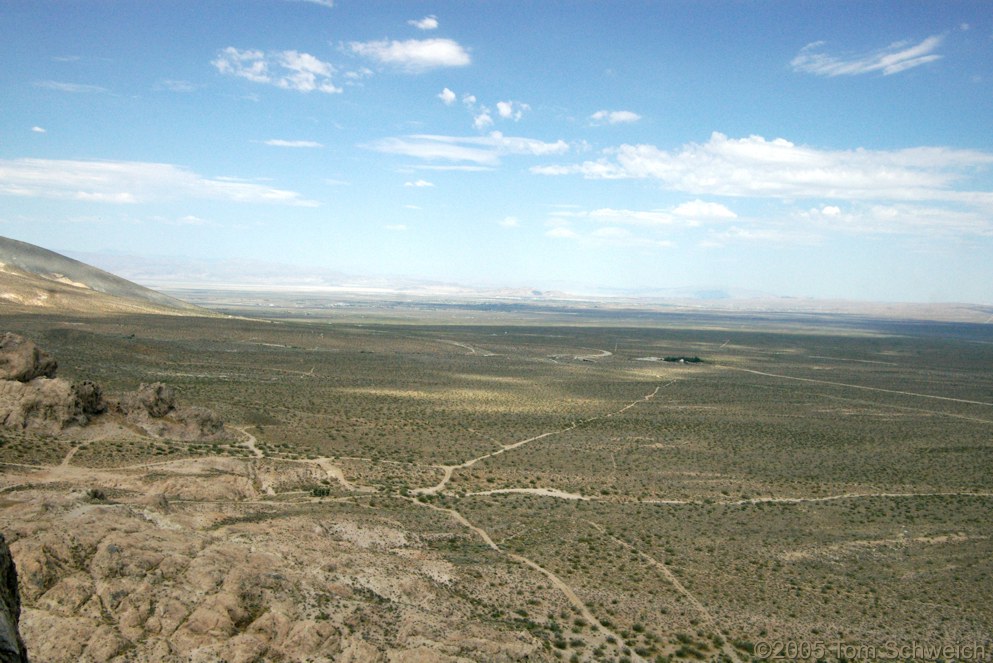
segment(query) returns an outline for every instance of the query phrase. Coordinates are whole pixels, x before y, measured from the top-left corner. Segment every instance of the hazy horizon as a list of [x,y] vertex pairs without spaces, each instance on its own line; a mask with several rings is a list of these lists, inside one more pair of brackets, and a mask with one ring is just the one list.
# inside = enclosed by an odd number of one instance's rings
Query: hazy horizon
[[504,3],[283,1],[148,4],[121,0],[98,4],[41,2],[11,4],[0,21],[5,112],[0,121],[0,234],[64,253],[131,256],[164,261],[247,261],[366,277],[399,277],[457,284],[554,289],[566,284],[602,290],[735,289],[788,297],[889,302],[993,303],[993,143],[988,114],[993,102],[993,22],[986,2],[922,3],[731,4],[718,2],[537,3],[524,13]]

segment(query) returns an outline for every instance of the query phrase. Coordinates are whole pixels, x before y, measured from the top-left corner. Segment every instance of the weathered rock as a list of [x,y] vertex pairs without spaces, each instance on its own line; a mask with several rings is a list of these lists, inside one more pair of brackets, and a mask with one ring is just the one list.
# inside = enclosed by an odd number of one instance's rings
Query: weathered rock
[[21,605],[18,590],[18,582],[16,568],[4,536],[0,533],[0,663],[24,663],[28,661],[27,652],[19,631],[19,625]]
[[84,414],[90,416],[104,413],[107,409],[107,404],[103,398],[102,389],[96,384],[89,380],[85,380],[72,386]]
[[23,337],[7,332],[0,339],[0,426],[41,433],[56,434],[73,425],[83,426],[110,410],[127,418],[129,422],[155,437],[193,441],[216,439],[224,434],[224,423],[211,411],[201,407],[177,408],[175,389],[163,383],[141,384],[137,390],[126,394],[118,400],[106,400],[99,385],[87,380],[74,384],[54,377],[57,365],[54,358]]
[[5,332],[0,338],[0,380],[15,380],[21,382],[28,382],[39,377],[55,378],[57,369],[57,363],[54,357],[42,350],[33,342],[11,332]]
[[197,406],[192,406],[178,409],[175,414],[176,419],[185,427],[186,437],[199,438],[208,438],[222,432],[224,424],[211,410]]
[[150,417],[159,418],[164,416],[175,409],[175,392],[173,388],[160,382],[156,382],[149,385],[142,383],[137,391],[127,395],[122,401],[126,411],[130,413],[134,412],[139,408],[143,409]]
[[52,379],[41,377],[26,383],[15,381],[0,381],[0,426],[45,433],[55,434],[71,425],[83,425],[88,421],[82,403],[73,385],[67,381],[57,378]]

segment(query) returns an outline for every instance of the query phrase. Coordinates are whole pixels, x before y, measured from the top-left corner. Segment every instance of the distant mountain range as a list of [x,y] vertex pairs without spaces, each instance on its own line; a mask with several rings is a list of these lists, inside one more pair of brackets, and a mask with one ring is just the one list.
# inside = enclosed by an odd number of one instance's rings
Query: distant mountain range
[[[317,297],[377,300],[415,300],[432,302],[508,302],[519,305],[563,304],[580,309],[587,306],[648,310],[679,310],[748,313],[818,313],[906,319],[993,323],[993,306],[947,303],[887,303],[783,297],[743,289],[698,287],[629,289],[597,288],[563,284],[551,290],[526,287],[475,286],[401,277],[356,276],[334,271],[255,261],[152,258],[113,254],[71,252],[75,259],[24,242],[0,237],[0,312],[7,310],[35,311],[52,310],[93,314],[137,312],[212,316],[212,312],[156,290],[183,294],[234,291],[245,293],[307,293]],[[198,296],[192,298],[210,305],[211,298]]]
[[140,285],[82,262],[34,245],[0,236],[0,310],[47,311],[85,313],[157,313],[199,315],[213,315],[209,311]]

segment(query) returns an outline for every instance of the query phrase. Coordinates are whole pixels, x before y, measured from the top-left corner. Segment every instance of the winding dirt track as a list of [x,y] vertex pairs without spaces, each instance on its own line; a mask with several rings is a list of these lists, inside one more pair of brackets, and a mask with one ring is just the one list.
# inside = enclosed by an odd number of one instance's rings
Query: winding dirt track
[[[489,548],[531,568],[545,576],[566,598],[580,614],[587,623],[597,628],[591,635],[597,645],[606,641],[608,636],[613,637],[616,642],[623,642],[618,634],[603,625],[585,603],[568,584],[563,581],[560,577],[531,559],[518,554],[502,550],[493,540],[486,531],[472,523],[455,509],[443,507],[409,498],[412,502],[449,515],[455,520],[481,538]],[[631,660],[640,661],[645,660],[634,652],[630,653]]]
[[679,580],[663,562],[634,547],[627,542],[607,532],[598,524],[592,521],[587,521],[592,527],[602,534],[606,535],[616,543],[635,553],[641,558],[658,569],[676,590],[680,594],[686,599],[708,624],[722,635],[724,642],[721,648],[724,654],[730,658],[734,663],[741,663],[736,651],[728,642],[727,632],[723,629],[713,615]]
[[663,384],[657,385],[653,391],[613,412],[581,420],[561,429],[547,432],[506,445],[497,450],[455,465],[445,465],[435,466],[444,471],[442,480],[433,486],[415,489],[412,493],[416,495],[434,495],[443,490],[450,481],[454,470],[468,468],[483,460],[497,456],[522,446],[548,437],[562,434],[575,429],[582,425],[620,414],[641,403],[651,400],[657,395],[661,388],[675,383],[677,381],[673,380]]
[[924,394],[890,389],[815,379],[790,376],[765,372],[733,366],[723,366],[729,369],[774,378],[843,387],[853,389],[864,390],[887,393],[930,399],[985,406],[993,407],[993,403],[928,394]]
[[246,437],[245,445],[252,453],[255,458],[260,458],[264,457],[263,452],[257,447],[257,438],[247,431],[247,427],[243,426],[232,426],[233,429],[242,433]]

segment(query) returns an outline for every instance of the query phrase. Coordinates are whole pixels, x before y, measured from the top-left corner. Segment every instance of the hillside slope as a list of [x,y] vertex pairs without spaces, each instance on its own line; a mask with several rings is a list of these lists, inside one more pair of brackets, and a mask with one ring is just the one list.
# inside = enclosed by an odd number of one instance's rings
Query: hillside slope
[[38,246],[0,236],[0,309],[31,311],[55,310],[69,312],[96,314],[101,313],[151,313],[193,315],[213,315],[210,311],[139,285],[110,273]]

